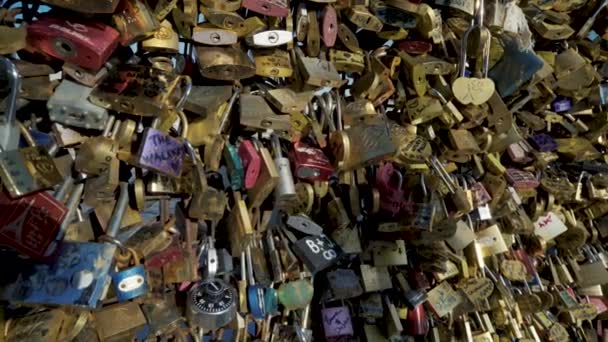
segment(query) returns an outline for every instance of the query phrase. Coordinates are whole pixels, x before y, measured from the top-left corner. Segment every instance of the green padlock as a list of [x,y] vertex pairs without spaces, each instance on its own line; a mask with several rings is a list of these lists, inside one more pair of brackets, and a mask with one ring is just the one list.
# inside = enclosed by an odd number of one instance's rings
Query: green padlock
[[288,310],[303,309],[310,303],[313,297],[314,289],[310,281],[303,279],[285,283],[280,286],[278,290],[278,295],[280,303]]

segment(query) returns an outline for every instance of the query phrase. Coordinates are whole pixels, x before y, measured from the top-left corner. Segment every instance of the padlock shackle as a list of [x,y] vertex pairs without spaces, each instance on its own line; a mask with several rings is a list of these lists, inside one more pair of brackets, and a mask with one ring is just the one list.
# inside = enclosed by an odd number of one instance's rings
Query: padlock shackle
[[193,86],[192,80],[190,76],[185,75],[181,75],[183,76],[180,76],[180,80],[182,83],[182,95],[178,101],[175,106],[175,110],[179,113],[180,112],[182,112],[184,106],[192,90]]
[[120,182],[120,193],[113,212],[111,217],[108,223],[106,234],[111,237],[116,237],[120,229],[123,217],[127,208],[129,199],[128,183],[124,182]]
[[[490,48],[491,40],[491,33],[488,29],[484,27],[483,19],[484,13],[484,0],[476,0],[475,14],[468,29],[464,33],[462,37],[460,50],[459,71],[458,73],[459,77],[465,77],[468,43],[468,39],[471,32],[477,28],[479,31],[480,39],[479,43],[482,48],[482,61],[483,61],[481,73],[483,78],[487,78],[489,69]],[[484,35],[488,37],[484,40]],[[476,72],[472,72],[473,77]]]
[[[5,130],[0,135],[0,148],[5,150],[12,149],[9,145],[11,143],[10,138],[16,133],[17,127],[17,120],[16,116],[17,106],[17,102],[21,87],[22,80],[16,65],[8,58],[0,56],[0,66],[7,75],[8,77],[8,83],[10,90],[9,97],[7,98],[5,112]],[[12,130],[16,131],[11,134]]]

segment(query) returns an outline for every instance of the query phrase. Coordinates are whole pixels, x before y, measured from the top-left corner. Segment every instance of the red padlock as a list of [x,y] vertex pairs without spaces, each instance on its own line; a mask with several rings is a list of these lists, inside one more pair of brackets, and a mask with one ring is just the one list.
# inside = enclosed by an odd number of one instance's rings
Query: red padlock
[[107,25],[91,20],[81,20],[77,17],[66,19],[55,16],[43,16],[38,20],[33,22],[27,26],[28,33],[27,37],[28,45],[34,49],[81,67],[94,70],[100,69],[117,47],[119,40],[119,32]]
[[402,41],[397,44],[399,49],[406,52],[410,54],[419,55],[431,52],[432,50],[432,44],[422,41]]
[[295,176],[301,179],[312,181],[326,181],[335,171],[335,170],[331,162],[321,149],[314,147],[302,142],[294,143],[293,159],[295,172]]
[[419,304],[413,309],[408,311],[408,316],[406,322],[406,331],[408,335],[421,336],[425,336],[429,331],[429,323],[426,316],[423,304]]
[[68,210],[64,205],[45,192],[39,192],[32,195],[16,199],[12,199],[3,192],[0,192],[0,233],[0,243],[9,246],[26,255],[34,259],[40,259],[44,258],[48,248],[52,241],[54,241],[58,231],[67,214]]
[[269,16],[280,17],[287,17],[289,13],[289,0],[242,0],[241,6],[250,10],[254,12]]
[[328,47],[333,47],[335,43],[337,36],[338,31],[337,14],[334,6],[326,5],[321,15],[322,28],[321,37],[324,43]]
[[258,152],[250,140],[244,140],[239,147],[238,153],[242,161],[243,165],[245,169],[245,188],[250,189],[254,187],[256,183],[260,173],[261,169],[262,160]]

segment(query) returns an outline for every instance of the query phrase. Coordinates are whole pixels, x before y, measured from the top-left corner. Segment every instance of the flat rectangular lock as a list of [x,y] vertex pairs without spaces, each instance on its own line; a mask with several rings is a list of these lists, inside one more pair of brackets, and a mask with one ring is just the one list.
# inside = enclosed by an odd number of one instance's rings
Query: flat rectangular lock
[[343,255],[341,248],[326,236],[322,234],[318,236],[308,236],[297,241],[293,246],[293,251],[304,264],[312,274],[314,274],[327,268],[335,264]]
[[304,80],[307,84],[315,86],[338,88],[342,86],[346,81],[341,78],[334,65],[329,61],[322,60],[317,58],[305,57],[301,51],[298,57],[298,64]]
[[64,79],[55,90],[53,94],[47,102],[47,107],[50,119],[65,125],[89,129],[103,130],[108,119],[108,113],[106,109],[93,104],[88,101],[88,97],[93,89]]
[[339,269],[327,273],[327,278],[329,286],[331,290],[333,300],[341,300],[360,296],[363,292],[360,282],[360,279],[353,270],[347,269]]
[[261,147],[259,150],[262,163],[261,164],[261,169],[256,183],[253,188],[248,191],[248,208],[257,208],[263,203],[279,184],[280,178],[278,170],[267,148]]
[[216,114],[222,105],[229,100],[233,93],[232,86],[195,86],[192,87],[191,91],[184,104],[184,109],[195,114],[205,118]]
[[354,333],[353,325],[350,313],[348,306],[340,306],[342,307],[323,308],[321,312],[325,334],[326,337],[348,336],[352,336]]
[[181,79],[176,74],[158,69],[140,65],[121,64],[111,70],[107,78],[94,89],[89,98],[93,104],[119,112],[148,117],[157,117],[169,106],[174,105],[181,94],[178,84]]
[[373,266],[361,264],[361,273],[365,292],[373,292],[380,291],[392,288],[392,283],[390,275],[387,266]]
[[74,318],[70,317],[63,309],[54,309],[52,310],[43,312],[19,318],[12,322],[8,328],[8,332],[6,336],[6,341],[10,342],[14,341],[33,340],[41,341],[46,339],[57,340],[66,339],[69,334],[65,326],[70,324]]
[[174,138],[154,128],[147,128],[142,139],[142,144],[139,151],[137,160],[138,164],[145,168],[148,168],[157,172],[177,178],[181,175],[186,152],[183,142],[180,139]]
[[268,77],[291,77],[293,73],[293,69],[290,54],[287,52],[280,49],[266,49],[262,50],[253,50],[254,63],[256,68],[256,75]]
[[247,245],[253,237],[253,228],[251,222],[250,216],[245,202],[239,198],[236,202],[230,213],[228,220],[229,235],[231,250],[231,255],[241,255]]
[[288,88],[280,88],[276,89],[270,89],[264,93],[265,97],[279,112],[287,114],[298,113],[302,113],[314,96],[314,92],[307,91],[305,92],[296,92]]
[[19,150],[7,151],[0,153],[0,176],[11,197],[17,198],[43,189],[48,189],[61,182],[63,178],[57,169],[53,159],[48,154],[46,148],[42,147],[29,147]]
[[289,132],[291,129],[291,123],[289,115],[281,115],[275,114],[264,98],[260,96],[245,94],[240,96],[240,123],[245,126],[258,129],[271,129],[283,132]]
[[4,192],[0,192],[0,211],[4,213],[0,219],[0,243],[14,248],[20,252],[32,258],[37,259],[44,258],[48,248],[54,239],[67,214],[68,210],[65,206],[46,193],[42,192],[15,200],[9,198]]
[[100,69],[117,47],[119,40],[119,33],[113,28],[100,22],[82,20],[76,17],[64,18],[46,15],[27,25],[28,35],[28,42],[33,48],[65,61],[75,64],[88,69],[96,70]]
[[[0,297],[5,300],[9,300],[30,305],[57,305],[95,309],[98,305],[104,294],[110,269],[114,262],[114,256],[117,246],[109,243],[73,242],[64,242],[58,249],[53,264],[49,267],[42,267],[35,265],[30,269],[22,270],[19,280],[4,288],[0,293]],[[80,282],[75,282],[75,280],[89,279],[86,286],[82,286]]]
[[370,241],[370,248],[373,260],[375,266],[400,266],[407,265],[408,262],[404,240],[398,240],[394,241]]
[[94,313],[95,320],[99,338],[105,341],[115,342],[129,340],[133,339],[138,331],[142,329],[147,322],[144,313],[137,302],[128,302],[124,303],[107,306],[101,310]]

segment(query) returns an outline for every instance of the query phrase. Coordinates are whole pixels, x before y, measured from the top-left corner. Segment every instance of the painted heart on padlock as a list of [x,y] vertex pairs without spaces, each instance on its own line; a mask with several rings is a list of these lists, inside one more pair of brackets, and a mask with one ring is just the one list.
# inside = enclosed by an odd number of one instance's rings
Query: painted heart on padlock
[[456,99],[463,104],[469,104],[480,105],[488,101],[495,91],[495,85],[492,79],[486,78],[472,78],[460,77],[452,84],[452,90]]

